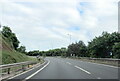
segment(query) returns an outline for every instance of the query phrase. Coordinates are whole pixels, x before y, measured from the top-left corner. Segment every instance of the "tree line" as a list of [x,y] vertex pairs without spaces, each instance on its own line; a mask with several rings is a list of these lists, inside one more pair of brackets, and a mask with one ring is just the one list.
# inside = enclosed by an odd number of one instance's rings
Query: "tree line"
[[41,55],[48,56],[55,56],[70,57],[85,57],[100,58],[120,58],[120,33],[116,32],[110,33],[112,34],[105,32],[103,32],[100,36],[96,37],[90,41],[89,40],[88,45],[84,45],[86,44],[82,41],[76,42],[71,44],[66,48],[61,48],[53,49],[46,51],[39,51],[39,49],[36,53],[36,51],[31,51],[26,54],[28,55],[32,55],[34,56],[39,55],[43,56]]
[[65,58],[67,50],[67,49],[63,47],[61,48],[53,49],[46,51],[41,51],[37,50],[31,51],[28,52],[27,55],[32,56],[38,56],[36,55],[45,56],[64,56]]
[[105,32],[103,32],[101,36],[97,37],[95,37],[92,41],[88,42],[88,53],[89,53],[91,57],[104,58],[120,58],[120,33],[116,32],[110,33],[112,34]]
[[13,33],[11,29],[9,28],[11,27],[4,26],[3,27],[2,31],[1,31],[3,36],[5,37],[12,43],[13,47],[15,50],[30,56],[38,56],[36,55],[45,56],[56,56],[69,57],[73,56],[78,57],[86,57],[101,58],[120,58],[120,33],[116,32],[111,33],[105,32],[103,32],[100,36],[93,38],[90,42],[89,40],[88,45],[84,45],[86,44],[84,42],[80,40],[81,41],[70,44],[67,48],[63,47],[61,48],[51,49],[47,51],[43,51],[35,50],[27,52],[26,51],[26,47],[24,46],[19,46],[20,42],[16,36],[15,33]]

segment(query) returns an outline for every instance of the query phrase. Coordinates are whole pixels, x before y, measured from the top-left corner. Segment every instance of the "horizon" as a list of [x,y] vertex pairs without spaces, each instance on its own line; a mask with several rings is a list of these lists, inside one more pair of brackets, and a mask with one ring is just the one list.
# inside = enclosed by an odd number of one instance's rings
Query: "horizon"
[[[53,0],[50,1],[52,2],[42,0],[38,2],[35,2],[25,1],[22,2],[14,0],[11,3],[7,0],[3,0],[4,6],[4,8],[0,6],[2,15],[1,18],[2,23],[1,21],[2,26],[7,26],[11,28],[12,30],[16,35],[20,41],[20,45],[24,45],[26,47],[27,51],[36,50],[47,50],[59,48],[64,47],[66,47],[71,43],[77,42],[81,40],[87,45],[87,42],[91,40],[96,36],[97,36],[101,35],[103,31],[107,31],[108,33],[117,32],[118,30],[118,4],[116,0],[107,1],[109,0],[102,1],[98,0],[93,2],[91,2],[87,0],[86,2],[79,0],[70,0],[69,2],[61,0],[56,0],[60,2],[56,2]],[[71,41],[70,38],[70,34],[71,36]]]

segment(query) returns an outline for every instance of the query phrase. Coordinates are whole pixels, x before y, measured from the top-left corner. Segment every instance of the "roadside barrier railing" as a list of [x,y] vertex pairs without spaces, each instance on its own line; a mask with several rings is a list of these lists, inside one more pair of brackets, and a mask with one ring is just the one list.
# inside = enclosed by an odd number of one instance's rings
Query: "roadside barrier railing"
[[25,61],[27,62],[22,62],[18,63],[8,64],[0,65],[0,76],[1,74],[0,78],[1,80],[9,77],[12,75],[16,75],[14,74],[25,71],[31,68],[36,64],[39,62],[37,61]]
[[75,58],[88,61],[101,63],[104,64],[114,65],[120,67],[120,59],[108,58],[97,58],[85,57],[73,57],[71,58]]

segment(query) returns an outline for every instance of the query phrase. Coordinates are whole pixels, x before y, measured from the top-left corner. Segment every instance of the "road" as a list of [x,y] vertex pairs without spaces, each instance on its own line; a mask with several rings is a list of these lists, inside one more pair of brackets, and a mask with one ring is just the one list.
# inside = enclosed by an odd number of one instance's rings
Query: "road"
[[75,60],[66,58],[54,57],[47,57],[46,60],[49,60],[49,64],[48,62],[45,67],[42,68],[42,69],[39,67],[35,69],[30,72],[28,72],[22,75],[16,77],[13,79],[118,79],[118,69],[117,67],[113,67],[100,64],[93,63],[80,61],[81,60]]

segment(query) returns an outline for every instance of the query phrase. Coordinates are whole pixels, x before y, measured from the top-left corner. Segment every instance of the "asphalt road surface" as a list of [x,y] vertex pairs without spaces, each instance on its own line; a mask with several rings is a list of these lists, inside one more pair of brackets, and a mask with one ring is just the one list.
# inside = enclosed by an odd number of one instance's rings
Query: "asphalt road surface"
[[81,60],[75,60],[66,58],[54,57],[48,57],[45,59],[49,61],[48,62],[45,66],[41,68],[42,67],[39,67],[35,69],[30,72],[28,72],[19,76],[15,77],[15,79],[118,79],[118,68],[113,66],[113,67],[111,66],[100,64],[93,63],[80,61]]

